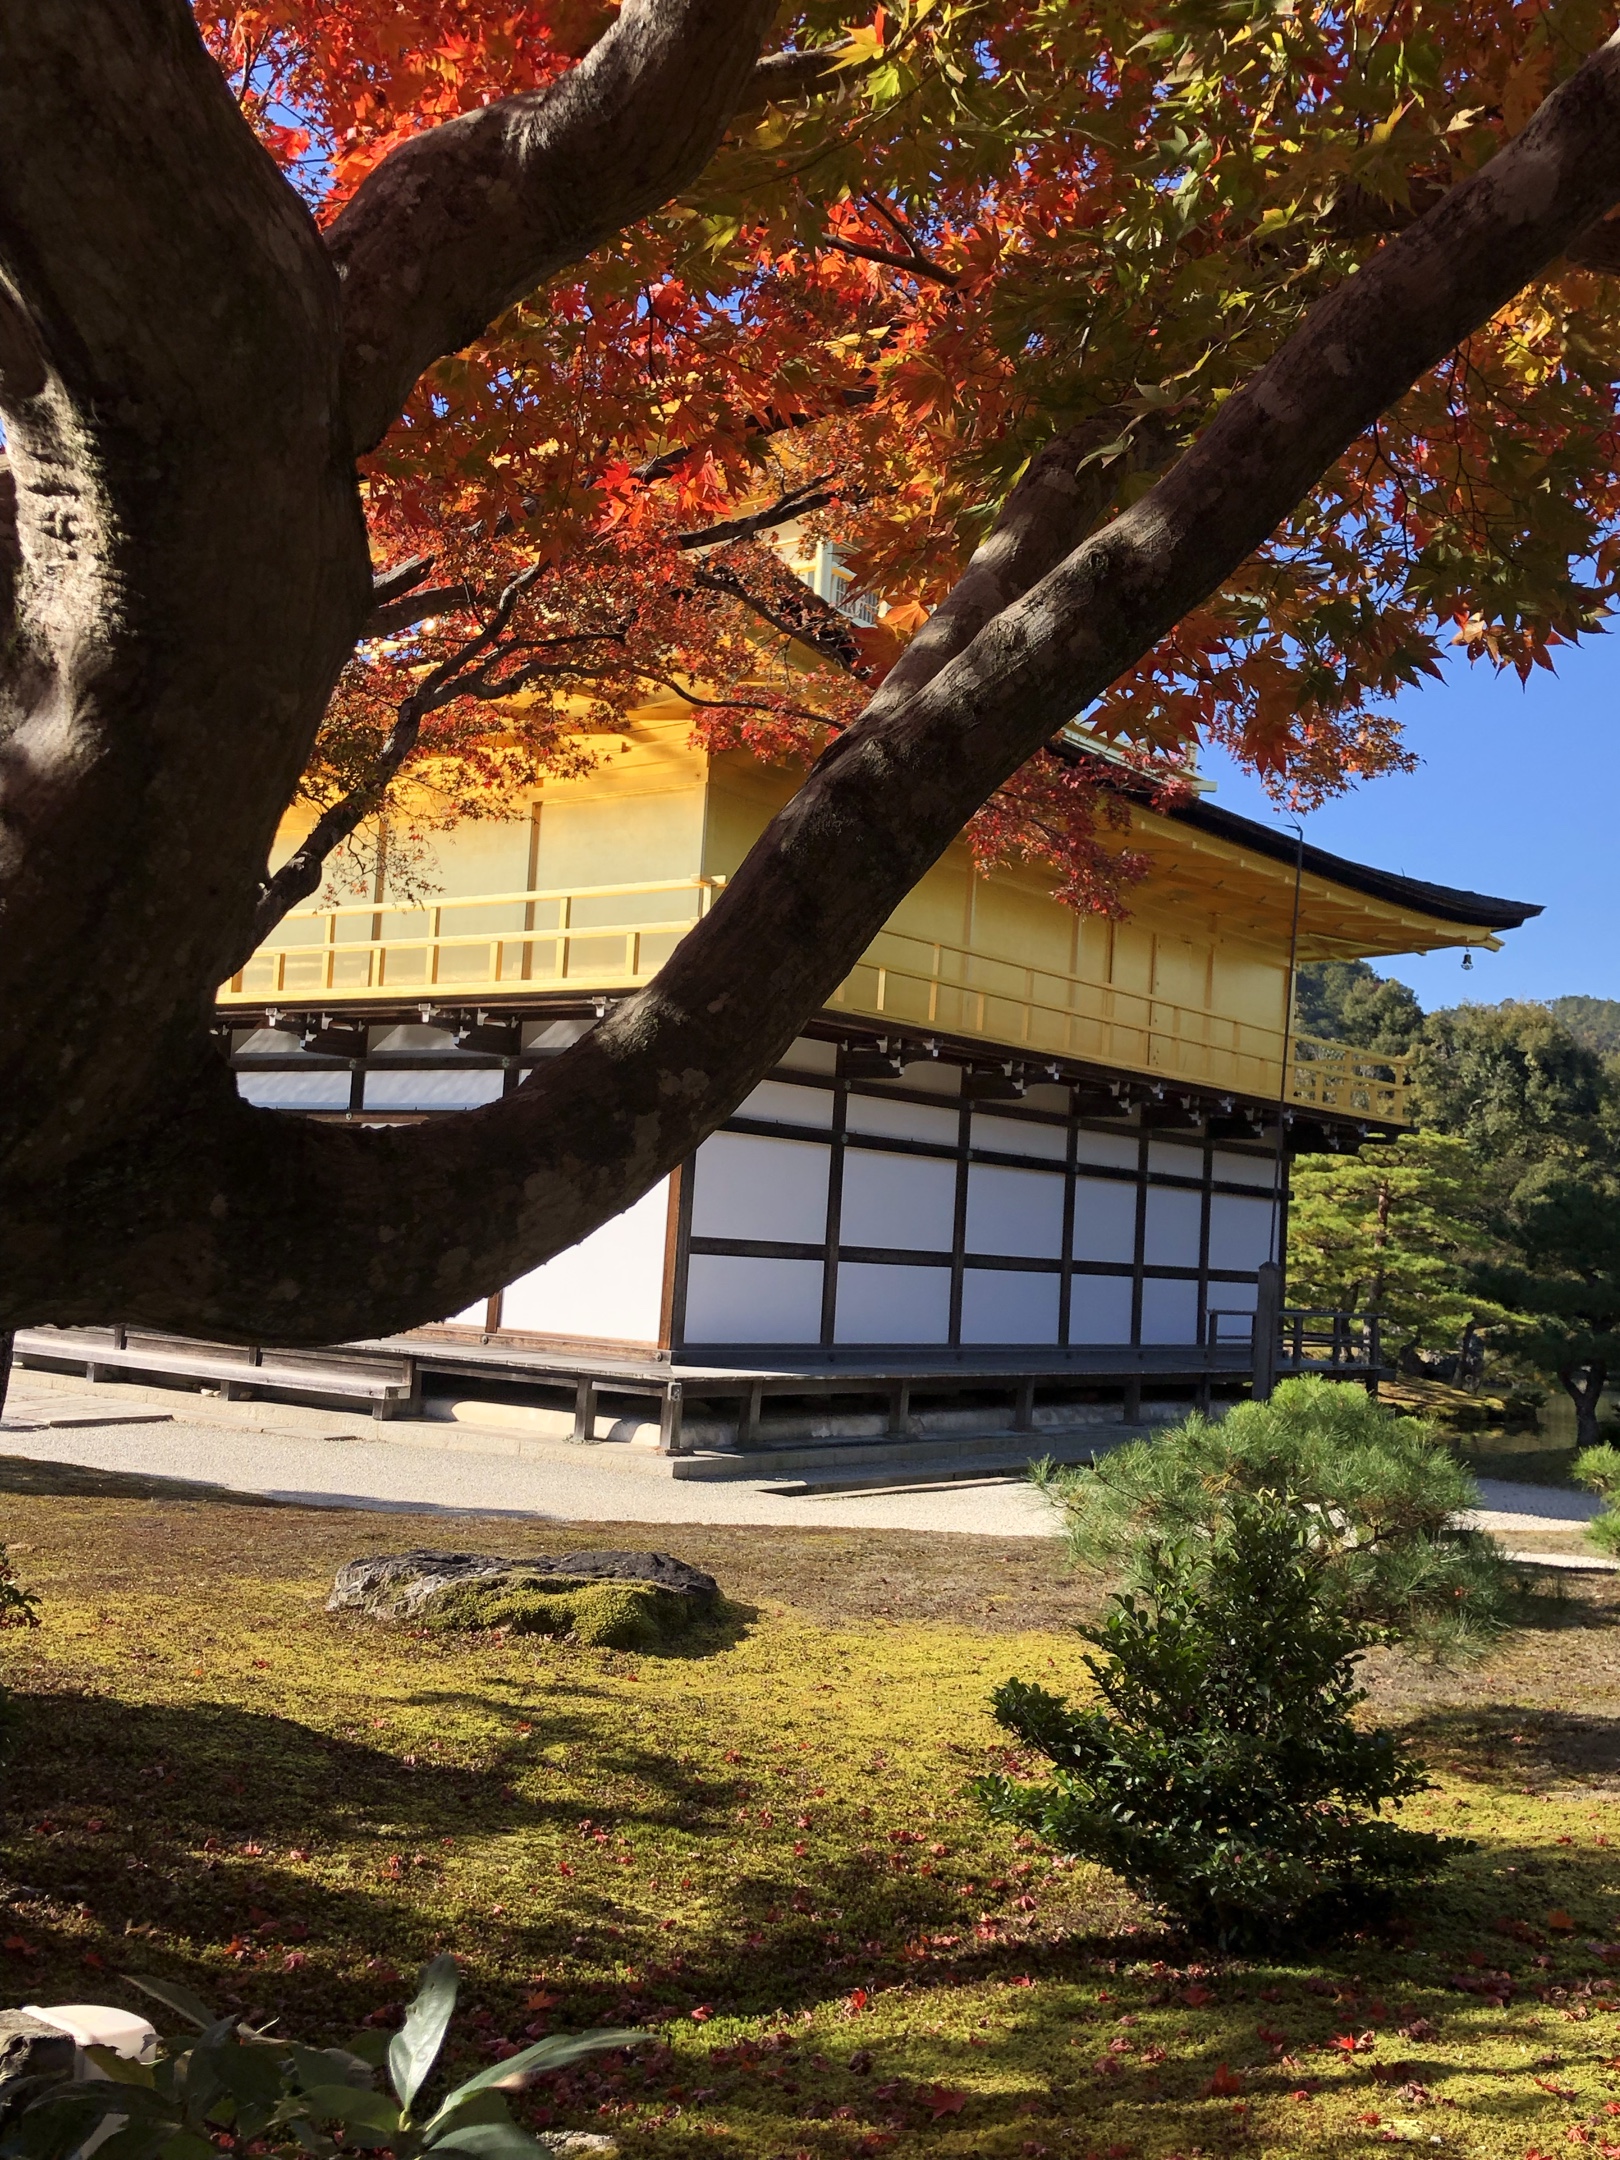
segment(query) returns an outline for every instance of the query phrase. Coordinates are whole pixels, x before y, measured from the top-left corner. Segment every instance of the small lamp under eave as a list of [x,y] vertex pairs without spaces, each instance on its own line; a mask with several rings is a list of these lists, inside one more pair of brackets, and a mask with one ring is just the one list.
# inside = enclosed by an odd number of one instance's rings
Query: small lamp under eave
[[1462,967],[1463,971],[1471,971],[1473,967],[1473,957],[1471,952],[1465,951],[1462,960]]

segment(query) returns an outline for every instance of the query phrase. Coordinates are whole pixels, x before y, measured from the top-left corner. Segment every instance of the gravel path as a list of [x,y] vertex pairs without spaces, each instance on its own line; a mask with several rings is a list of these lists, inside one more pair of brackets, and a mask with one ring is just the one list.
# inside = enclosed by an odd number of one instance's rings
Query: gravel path
[[[304,1504],[404,1512],[505,1513],[561,1520],[850,1527],[1040,1537],[1057,1531],[1052,1511],[1020,1480],[1002,1475],[931,1489],[786,1495],[766,1489],[791,1479],[677,1481],[627,1451],[565,1450],[541,1459],[479,1450],[475,1433],[456,1433],[454,1446],[377,1438],[370,1419],[281,1406],[220,1406],[205,1417],[185,1414],[196,1399],[131,1388],[111,1392],[28,1373],[17,1375],[0,1429],[0,1455],[208,1485]],[[1533,1546],[1536,1533],[1568,1535],[1598,1510],[1593,1496],[1554,1487],[1482,1479],[1483,1508],[1469,1519],[1521,1549]]]
[[[931,1491],[782,1497],[762,1489],[766,1481],[676,1481],[655,1470],[595,1461],[583,1448],[575,1460],[531,1459],[390,1442],[333,1431],[325,1438],[281,1431],[243,1430],[221,1420],[79,1425],[57,1429],[29,1425],[29,1400],[12,1400],[0,1425],[0,1455],[214,1485],[291,1502],[389,1511],[516,1514],[562,1520],[784,1525],[944,1531],[1001,1536],[1050,1536],[1057,1526],[1049,1508],[1019,1480],[1002,1480]],[[50,1414],[64,1414],[69,1406],[52,1401]]]

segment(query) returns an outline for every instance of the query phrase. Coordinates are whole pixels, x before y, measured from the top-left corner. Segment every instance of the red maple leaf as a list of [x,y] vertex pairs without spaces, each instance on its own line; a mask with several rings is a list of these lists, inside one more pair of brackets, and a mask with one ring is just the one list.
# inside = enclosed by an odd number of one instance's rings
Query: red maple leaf
[[937,2084],[918,2095],[919,2101],[933,2120],[937,2121],[948,2115],[960,2115],[963,2111],[968,2096],[966,2092],[948,2088]]
[[1231,2069],[1226,2063],[1221,2062],[1205,2089],[1205,2096],[1231,2097],[1241,2093],[1245,2087],[1242,2074]]

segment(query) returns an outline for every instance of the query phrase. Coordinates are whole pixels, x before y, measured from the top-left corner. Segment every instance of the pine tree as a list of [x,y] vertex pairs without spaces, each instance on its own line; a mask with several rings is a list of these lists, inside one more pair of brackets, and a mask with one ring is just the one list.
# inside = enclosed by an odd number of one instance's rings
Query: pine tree
[[1289,1221],[1288,1262],[1291,1303],[1325,1309],[1376,1312],[1385,1319],[1387,1347],[1397,1350],[1454,1348],[1473,1329],[1501,1322],[1505,1314],[1477,1286],[1468,1271],[1489,1249],[1483,1221],[1490,1199],[1491,1170],[1462,1140],[1420,1131],[1390,1143],[1365,1145],[1356,1157],[1304,1157],[1295,1165]]

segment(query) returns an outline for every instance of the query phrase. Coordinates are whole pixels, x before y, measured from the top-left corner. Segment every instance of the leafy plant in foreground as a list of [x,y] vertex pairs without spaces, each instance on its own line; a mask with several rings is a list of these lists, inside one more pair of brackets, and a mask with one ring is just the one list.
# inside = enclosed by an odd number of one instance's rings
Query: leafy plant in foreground
[[32,1628],[40,1625],[37,1609],[39,1602],[38,1594],[23,1587],[18,1582],[6,1547],[0,1543],[0,1628]]
[[[446,2037],[459,1983],[454,1958],[442,1954],[427,1964],[401,2030],[386,2041],[369,2032],[338,2048],[309,2048],[213,2015],[193,1993],[172,1983],[133,1977],[131,1983],[176,2012],[198,2032],[195,2040],[162,2043],[154,2063],[136,2063],[98,2046],[83,2050],[96,2075],[70,2081],[42,2079],[0,2136],[3,2160],[66,2160],[107,2125],[113,2133],[95,2148],[108,2160],[216,2160],[215,2137],[228,2131],[237,2141],[318,2156],[334,2156],[341,2144],[389,2152],[398,2160],[457,2155],[469,2160],[537,2160],[546,2147],[512,2119],[505,2093],[592,2052],[629,2046],[650,2036],[634,2030],[603,2030],[548,2038],[476,2074],[429,2107],[420,2102]],[[377,2088],[376,2073],[386,2067],[387,2088]]]
[[1267,1493],[1234,1499],[1216,1538],[1155,1543],[1140,1559],[1141,1588],[1117,1594],[1104,1621],[1080,1632],[1103,1653],[1086,1659],[1103,1705],[1079,1709],[1040,1686],[1011,1678],[992,1700],[1001,1725],[1052,1762],[1055,1775],[1039,1785],[993,1775],[976,1783],[992,1815],[1035,1832],[1057,1848],[1102,1863],[1194,1932],[1228,1946],[1374,1909],[1431,1878],[1465,1842],[1402,1829],[1377,1811],[1429,1786],[1425,1772],[1388,1731],[1359,1729],[1352,1715],[1365,1696],[1355,1683],[1355,1658],[1372,1631],[1343,1612],[1329,1539],[1292,1495]]
[[1036,1466],[1035,1478],[1063,1514],[1070,1551],[1083,1565],[1123,1567],[1128,1585],[1143,1590],[1158,1579],[1161,1546],[1218,1539],[1238,1498],[1285,1492],[1313,1525],[1324,1582],[1345,1618],[1452,1655],[1478,1654],[1505,1626],[1510,1584],[1502,1553],[1489,1537],[1457,1527],[1456,1517],[1479,1504],[1474,1480],[1426,1423],[1383,1409],[1359,1386],[1303,1377],[1282,1382],[1269,1402],[1238,1403],[1219,1422],[1195,1414],[1161,1435],[1114,1449],[1091,1467]]

